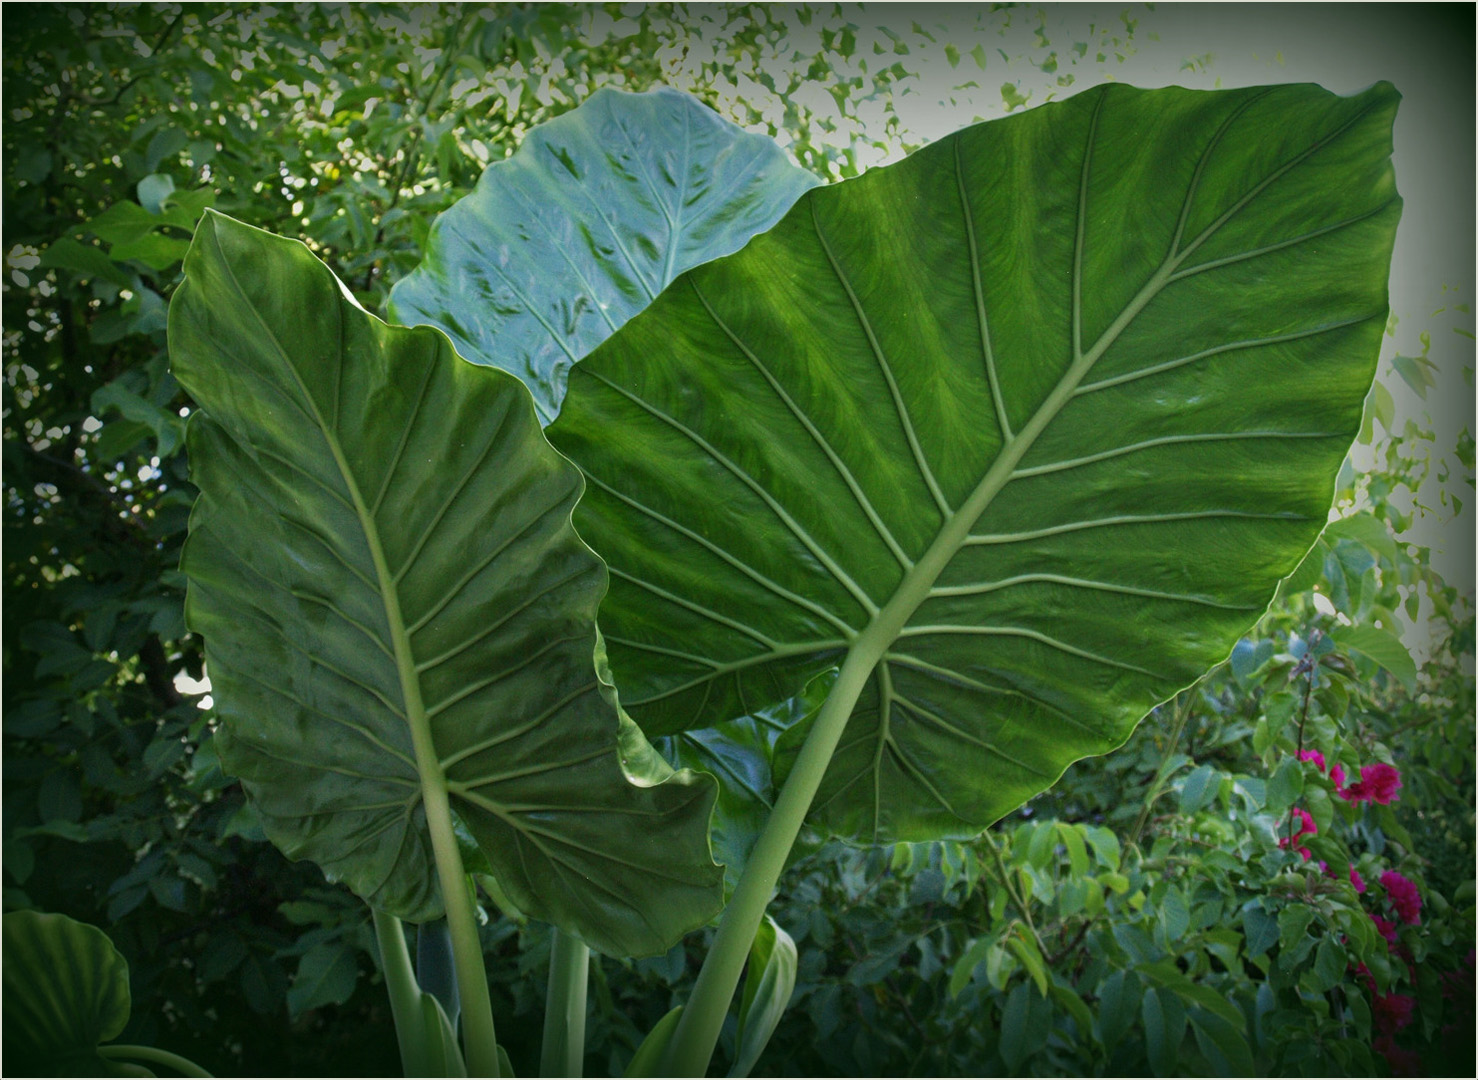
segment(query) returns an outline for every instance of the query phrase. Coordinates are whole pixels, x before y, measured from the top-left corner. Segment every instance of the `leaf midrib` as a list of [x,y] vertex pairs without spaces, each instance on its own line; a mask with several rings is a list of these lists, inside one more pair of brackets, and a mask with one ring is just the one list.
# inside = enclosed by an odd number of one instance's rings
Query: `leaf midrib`
[[[1063,376],[1021,429],[1006,438],[997,456],[969,496],[944,521],[929,548],[903,576],[893,594],[849,645],[847,660],[856,654],[871,660],[870,667],[882,661],[918,607],[930,596],[935,582],[969,538],[971,529],[1005,486],[1016,476],[1016,467],[1041,434],[1077,392],[1088,373],[1134,319],[1168,284],[1202,270],[1200,265],[1182,271],[1180,266],[1224,225],[1278,179],[1350,129],[1377,106],[1371,104],[1279,166],[1253,186],[1182,248],[1184,225],[1189,219],[1203,169],[1229,126],[1265,95],[1255,95],[1229,114],[1204,149],[1186,193],[1168,254],[1150,277],[1085,353],[1081,348],[1082,302],[1080,288],[1087,210],[1087,193],[1099,115],[1109,92],[1106,86],[1093,109],[1081,170],[1073,255],[1072,328],[1073,358]],[[969,203],[961,181],[961,197],[968,215]]]
[[[213,227],[211,231],[219,263],[224,268],[232,286],[277,352],[284,366],[291,374],[329,449],[348,492],[368,547],[379,585],[380,597],[385,610],[394,655],[423,798],[431,787],[445,792],[446,780],[439,762],[421,694],[407,629],[400,607],[394,576],[388,566],[376,521],[370,514],[335,433],[326,423],[317,403],[283,345],[242,286],[222,245],[219,231]],[[342,307],[335,310],[342,321]]]

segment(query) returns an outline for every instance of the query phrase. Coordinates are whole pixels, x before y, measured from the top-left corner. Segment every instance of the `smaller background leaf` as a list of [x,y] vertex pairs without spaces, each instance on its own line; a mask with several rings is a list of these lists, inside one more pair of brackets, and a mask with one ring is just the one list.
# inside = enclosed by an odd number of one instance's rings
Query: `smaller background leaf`
[[794,940],[767,914],[751,947],[746,977],[739,1008],[736,1059],[728,1075],[732,1077],[746,1077],[754,1067],[780,1020],[794,990],[797,970],[797,950]]
[[1373,661],[1396,677],[1409,691],[1414,690],[1417,672],[1415,662],[1398,637],[1389,630],[1367,624],[1337,628],[1332,635],[1336,643],[1347,650],[1357,653]]
[[103,1075],[109,1068],[94,1052],[99,1044],[117,1037],[128,1021],[131,1004],[127,963],[102,930],[61,915],[16,910],[3,916],[3,1027],[5,1047],[5,1070],[8,1075]]

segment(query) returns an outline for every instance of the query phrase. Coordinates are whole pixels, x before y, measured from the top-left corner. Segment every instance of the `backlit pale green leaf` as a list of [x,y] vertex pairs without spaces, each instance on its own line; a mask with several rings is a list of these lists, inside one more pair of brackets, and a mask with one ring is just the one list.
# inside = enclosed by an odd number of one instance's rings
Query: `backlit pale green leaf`
[[1401,640],[1393,631],[1372,625],[1363,624],[1337,628],[1333,635],[1335,642],[1342,648],[1368,658],[1391,673],[1410,691],[1415,687],[1417,672],[1415,662]]
[[742,131],[687,94],[661,87],[638,94],[604,88],[574,110],[535,128],[511,157],[487,168],[475,191],[437,219],[427,242],[424,263],[392,289],[391,302],[396,322],[433,324],[447,333],[463,358],[509,370],[529,385],[543,421],[557,415],[569,368],[662,291],[680,272],[741,248],[751,236],[772,226],[817,179],[791,163],[774,140]]

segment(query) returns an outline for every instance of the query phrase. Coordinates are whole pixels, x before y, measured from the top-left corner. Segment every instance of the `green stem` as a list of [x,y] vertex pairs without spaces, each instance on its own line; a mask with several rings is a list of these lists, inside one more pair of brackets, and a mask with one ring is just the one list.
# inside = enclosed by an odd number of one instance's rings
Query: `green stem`
[[[424,702],[407,624],[401,612],[399,594],[383,548],[375,518],[363,498],[338,438],[328,434],[328,442],[359,516],[379,584],[392,644],[420,785],[422,803],[443,898],[463,1010],[462,1019],[465,1059],[470,1075],[498,1078],[501,1074],[483,956],[467,878],[452,823],[447,780],[435,743]],[[330,434],[334,429],[315,412],[321,430]]]
[[553,932],[540,1071],[542,1077],[582,1077],[583,1069],[590,951],[585,943],[556,927]]
[[[842,669],[802,748],[720,922],[719,930],[676,1031],[664,1065],[675,1076],[700,1076],[705,1073],[749,951],[772,892],[860,694],[913,613],[928,598],[940,574],[967,541],[972,527],[1000,491],[1011,481],[1018,464],[1048,424],[1066,406],[1089,371],[1130,322],[1168,284],[1177,267],[1200,244],[1200,238],[1161,266],[1086,353],[1075,339],[1072,364],[1023,428],[1009,436],[992,465],[959,507],[948,514],[930,546],[904,575],[893,595],[880,610],[864,596],[857,597],[871,617],[864,630],[851,639]],[[1082,242],[1084,187],[1080,193],[1079,252]]]
[[[1303,697],[1302,709],[1297,733],[1296,760],[1302,760],[1305,729],[1312,690],[1317,674],[1317,658],[1312,651],[1314,645],[1318,642],[1321,633],[1316,629],[1308,640],[1308,651],[1300,666],[1307,665],[1308,677]],[[1288,810],[1287,835],[1290,854],[1294,849],[1295,834],[1293,829],[1296,804]]]
[[497,1078],[501,1075],[490,999],[481,944],[465,872],[453,828],[444,775],[439,786],[426,783],[423,775],[423,801],[444,901],[462,1007],[462,1025],[465,1056],[469,1075]]
[[1128,839],[1128,847],[1137,845],[1148,822],[1154,804],[1163,792],[1171,760],[1176,752],[1190,713],[1189,704],[1178,697],[1173,705],[1174,715],[1174,727],[1160,764],[1152,780],[1140,812]]
[[1048,952],[1034,924],[1028,904],[1014,884],[1012,875],[1006,865],[994,836],[991,832],[987,831],[981,835],[991,852],[1003,887],[1021,915],[1042,956],[1046,957]]
[[109,1059],[129,1059],[141,1061],[147,1061],[165,1066],[184,1076],[212,1078],[212,1074],[188,1059],[161,1049],[139,1045],[111,1044],[97,1047],[97,1055]]
[[425,1056],[426,1035],[420,1001],[421,992],[413,971],[400,919],[372,908],[373,919],[387,991],[389,995],[404,1074],[408,1077],[423,1075],[422,1060]]
[[798,756],[720,922],[719,929],[670,1044],[664,1071],[671,1076],[704,1076],[748,954],[774,888],[856,702],[893,636],[890,632],[882,642],[867,642],[868,634],[858,637]]

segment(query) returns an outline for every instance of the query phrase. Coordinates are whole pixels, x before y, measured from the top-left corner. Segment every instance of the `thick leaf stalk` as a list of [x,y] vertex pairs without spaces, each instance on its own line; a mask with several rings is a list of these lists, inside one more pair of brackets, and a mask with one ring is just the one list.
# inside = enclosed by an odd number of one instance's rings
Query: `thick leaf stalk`
[[583,1074],[590,950],[582,941],[556,928],[552,932],[550,967],[542,1042],[540,1076],[580,1078]]
[[414,974],[400,920],[379,910],[371,909],[383,975],[391,1006],[404,1075],[408,1077],[423,1076],[426,1037],[420,1001],[421,992]]

